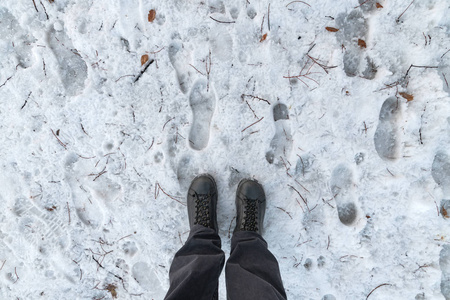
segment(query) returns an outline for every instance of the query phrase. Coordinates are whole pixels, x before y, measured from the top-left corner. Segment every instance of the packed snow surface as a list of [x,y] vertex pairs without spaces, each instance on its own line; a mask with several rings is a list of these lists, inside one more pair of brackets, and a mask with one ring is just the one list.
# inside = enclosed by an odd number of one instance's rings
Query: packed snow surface
[[[268,199],[263,236],[279,262],[288,299],[450,299],[450,2],[445,0],[347,0],[343,1],[169,0],[1,0],[0,11],[0,299],[162,299],[169,286],[168,274],[172,258],[188,237],[189,229],[185,196],[191,180],[200,173],[210,173],[216,179],[219,191],[218,221],[225,253],[229,255],[235,212],[235,190],[240,180],[251,176],[263,184]],[[225,280],[221,275],[219,298],[226,299]]]

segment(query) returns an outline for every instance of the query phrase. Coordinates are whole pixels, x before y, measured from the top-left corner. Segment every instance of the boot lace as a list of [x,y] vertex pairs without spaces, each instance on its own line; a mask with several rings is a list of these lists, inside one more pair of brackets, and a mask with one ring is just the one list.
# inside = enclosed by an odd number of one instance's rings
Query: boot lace
[[258,226],[257,228],[258,223],[257,210],[257,200],[255,199],[245,199],[245,204],[246,202],[244,213],[245,213],[243,225],[243,230],[248,231],[258,231]]
[[212,195],[210,194],[199,194],[195,193],[195,205],[196,211],[194,224],[198,224],[203,226],[206,227],[211,227],[210,222],[210,213],[209,206],[210,202],[209,200]]

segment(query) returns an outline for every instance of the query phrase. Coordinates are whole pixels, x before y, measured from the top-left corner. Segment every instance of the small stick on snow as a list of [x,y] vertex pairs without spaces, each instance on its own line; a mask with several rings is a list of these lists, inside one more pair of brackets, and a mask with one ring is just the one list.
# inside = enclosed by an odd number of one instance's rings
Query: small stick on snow
[[450,53],[450,49],[446,51],[441,57],[442,59],[449,51]]
[[58,141],[60,145],[64,147],[65,149],[66,151],[67,149],[67,144],[64,144],[58,137],[53,130],[54,129],[51,129],[52,133]]
[[267,100],[257,96],[245,94],[243,94],[242,93],[241,98],[244,99],[244,97],[251,97],[253,101],[253,99],[255,99],[266,102],[269,106],[270,104],[271,103]]
[[287,214],[291,219],[293,219],[290,213],[288,212],[284,209],[280,207],[275,207],[281,210]]
[[68,202],[66,202],[67,206],[69,221],[68,222],[70,226],[71,221],[70,208]]
[[286,5],[286,7],[290,5],[290,4],[297,3],[302,3],[310,7],[311,7],[311,5],[303,1],[293,1],[291,2]]
[[163,188],[161,187],[159,183],[157,183],[155,188],[156,190],[156,186],[158,190],[157,192],[155,191],[155,200],[159,194],[159,190],[160,190],[167,196],[173,200],[174,200],[183,205],[186,206],[186,204],[177,199],[173,196],[172,196],[165,192]]
[[330,236],[328,236],[327,251],[329,249],[330,243]]
[[269,2],[268,9],[268,29],[270,32],[270,4]]
[[193,68],[200,74],[204,76],[206,75],[204,74],[200,71],[194,66],[192,64],[188,64]]
[[153,147],[154,141],[154,136],[152,139],[152,142],[149,148],[148,148],[146,152],[147,152]]
[[255,118],[258,119],[259,119],[255,112],[250,105],[246,99],[246,103],[252,112]]
[[211,16],[210,17],[211,19],[219,23],[231,24],[236,22],[234,21],[220,21],[216,19]]
[[0,84],[0,88],[6,85],[6,83],[14,76],[9,76],[11,77],[7,78],[5,82],[1,85]]
[[367,0],[363,2],[359,5],[353,8],[355,9],[362,6],[364,4],[368,2],[369,1],[371,0]]
[[39,12],[36,5],[35,0],[32,0],[33,3],[35,8],[36,12]]
[[404,77],[406,78],[408,76],[409,72],[411,69],[412,68],[423,68],[427,69],[431,68],[435,69],[433,68],[438,68],[438,66],[419,66],[411,64],[411,65],[408,69]]
[[255,122],[251,124],[242,130],[241,132],[243,132],[247,129],[256,124],[265,118],[263,116],[262,118]]
[[367,296],[366,299],[367,300],[372,293],[377,289],[382,286],[388,285],[391,286],[392,284],[391,284],[386,283],[382,284],[373,289]]
[[25,102],[21,108],[21,110],[25,107],[28,101],[28,99],[29,99],[32,92],[30,92],[26,100],[25,101]]
[[413,0],[408,6],[402,13],[403,14],[400,14],[398,18],[396,20],[397,24],[400,20],[400,19],[402,16],[409,8],[413,3],[415,0]]
[[44,59],[42,59],[43,65],[44,76],[47,76],[46,69],[46,65]]
[[307,206],[309,212],[309,206],[308,208],[307,200],[302,196],[298,190],[291,185],[287,185],[294,190],[300,197],[306,206]]
[[184,245],[183,241],[182,241],[180,232],[178,232],[179,239],[181,244]]
[[117,82],[121,79],[125,77],[133,77],[136,75],[124,75],[120,77],[114,82]]
[[153,59],[152,60],[151,59],[140,73],[139,73],[134,81],[134,83],[136,83],[146,71],[151,64],[154,64],[152,63],[156,60]]
[[46,15],[47,20],[49,20],[49,16],[48,15],[45,7],[42,2],[41,0],[40,2],[41,5],[44,9],[44,11]]
[[80,123],[82,131],[88,136],[91,137],[89,135],[84,128],[83,124],[81,123]]
[[166,121],[162,129],[163,132],[164,130],[166,125],[171,121],[175,119],[175,117],[170,118],[168,121]]
[[6,262],[6,259],[2,264],[1,268],[0,266],[0,272],[2,270]]
[[446,77],[444,73],[442,73],[443,76],[446,84],[448,89],[449,85]]
[[439,218],[440,214],[438,206],[435,200],[434,201],[437,211],[437,214]]
[[16,266],[15,269],[15,274],[17,278],[14,282],[14,285],[19,279],[19,277],[17,273]]

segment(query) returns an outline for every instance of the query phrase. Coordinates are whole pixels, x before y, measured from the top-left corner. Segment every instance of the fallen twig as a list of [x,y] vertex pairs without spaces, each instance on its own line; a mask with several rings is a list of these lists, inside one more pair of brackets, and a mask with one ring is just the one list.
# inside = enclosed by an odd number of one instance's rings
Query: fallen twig
[[6,85],[6,83],[14,76],[9,76],[11,77],[7,78],[5,82],[1,85],[0,84],[0,88]]
[[69,221],[68,222],[70,226],[71,221],[70,208],[68,202],[66,202],[67,206]]
[[423,68],[427,69],[431,68],[434,69],[439,67],[437,66],[419,66],[411,64],[406,73],[404,77],[406,78],[408,76],[409,72],[411,69],[412,68]]
[[243,132],[247,129],[256,124],[265,118],[263,116],[262,118],[255,122],[251,124],[242,130],[241,132]]
[[140,73],[139,73],[134,81],[134,83],[136,83],[146,71],[151,64],[156,60],[152,59],[151,59]]
[[373,289],[367,296],[366,299],[367,300],[372,293],[377,289],[382,286],[388,285],[391,286],[392,284],[391,284],[386,283],[382,284]]
[[40,2],[41,6],[45,9],[44,10],[47,20],[49,20],[49,16],[44,5],[43,4],[41,0]]
[[297,3],[302,3],[310,7],[311,7],[311,5],[303,1],[293,1],[291,2],[286,5],[286,7],[290,5],[290,4]]
[[176,118],[174,117],[171,118],[167,121],[165,123],[162,129],[162,131],[164,131],[165,127],[167,124],[168,123]]
[[36,12],[39,12],[36,5],[35,0],[32,0],[33,3],[35,8]]
[[441,60],[449,51],[450,53],[450,49],[446,51],[441,57]]
[[210,17],[211,19],[219,23],[223,23],[228,24],[235,23],[235,21],[221,21],[216,19],[211,16]]
[[281,210],[287,214],[291,219],[293,219],[290,213],[288,212],[284,209],[280,207],[275,207]]
[[245,94],[242,94],[241,97],[243,101],[244,99],[244,97],[252,97],[250,98],[255,99],[266,102],[269,106],[270,104],[271,103],[267,100],[257,96]]
[[25,102],[21,108],[21,110],[25,107],[32,92],[30,92],[26,100],[25,101]]
[[67,144],[63,143],[58,137],[53,130],[54,129],[51,129],[52,133],[58,141],[60,145],[64,147],[65,149],[66,151],[67,149]]
[[174,200],[183,205],[186,206],[186,204],[177,199],[173,196],[172,196],[165,192],[163,188],[161,187],[159,183],[157,183],[155,187],[155,198],[156,200],[159,194],[159,190],[160,190],[167,196],[171,199]]
[[400,20],[400,19],[402,16],[409,8],[413,3],[415,0],[413,0],[408,6],[399,16],[396,20],[397,24]]
[[17,273],[16,266],[15,268],[15,274],[17,278],[16,279],[14,282],[14,285],[19,279],[19,277]]

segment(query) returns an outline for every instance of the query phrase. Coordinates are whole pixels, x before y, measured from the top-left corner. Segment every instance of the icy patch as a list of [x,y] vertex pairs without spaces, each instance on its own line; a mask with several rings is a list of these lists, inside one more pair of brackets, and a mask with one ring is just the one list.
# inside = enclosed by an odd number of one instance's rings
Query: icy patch
[[379,155],[382,159],[391,160],[398,158],[399,144],[400,144],[399,137],[399,129],[398,122],[401,115],[400,102],[394,97],[389,97],[383,104],[380,111],[379,119],[379,123],[374,136],[374,141],[376,150]]
[[208,145],[210,134],[210,128],[211,120],[215,110],[216,98],[210,87],[208,88],[207,80],[199,79],[194,85],[190,93],[189,102],[193,115],[193,120],[190,131],[189,138],[189,142],[191,147],[196,150],[202,150]]
[[74,48],[70,39],[66,34],[62,24],[57,22],[50,30],[48,34],[48,42],[59,64],[59,71],[62,83],[66,90],[67,95],[72,96],[80,94],[84,89],[87,76],[87,66],[80,53]]
[[286,105],[281,103],[277,103],[273,108],[273,115],[275,127],[275,133],[273,138],[270,144],[270,150],[266,154],[266,159],[270,164],[274,163],[282,167],[281,157],[288,157],[292,148],[292,138],[290,126],[289,121],[289,113],[288,109]]

